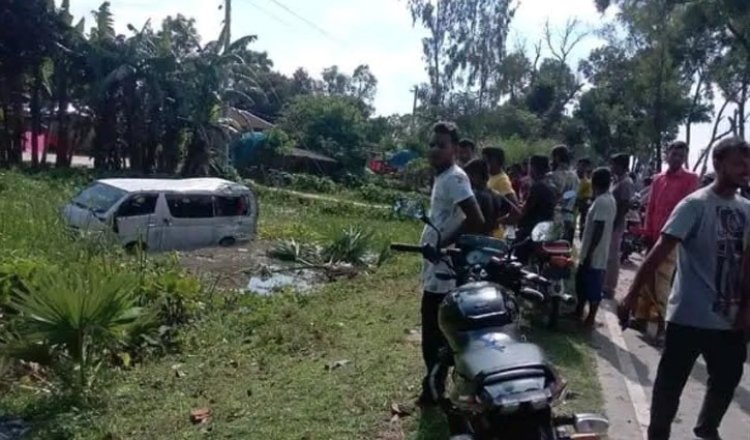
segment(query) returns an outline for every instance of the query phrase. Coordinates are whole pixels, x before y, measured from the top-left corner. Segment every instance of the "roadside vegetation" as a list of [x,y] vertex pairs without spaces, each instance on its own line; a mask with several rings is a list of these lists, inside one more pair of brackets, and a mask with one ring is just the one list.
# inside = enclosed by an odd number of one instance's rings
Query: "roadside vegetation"
[[[357,277],[325,284],[304,295],[288,291],[269,297],[216,290],[184,273],[171,256],[128,256],[110,243],[70,237],[58,219],[57,210],[74,189],[73,180],[24,175],[12,172],[0,175],[0,244],[7,251],[0,262],[0,286],[4,297],[0,350],[3,356],[0,414],[24,419],[31,428],[30,438],[48,439],[155,438],[197,438],[206,434],[226,438],[387,438],[394,433],[412,438],[441,438],[446,427],[439,413],[420,414],[410,405],[416,395],[422,369],[417,334],[419,318],[419,259],[396,254],[377,269],[365,271]],[[292,239],[304,246],[341,240],[337,247],[358,253],[356,240],[366,240],[374,250],[392,241],[416,241],[422,228],[418,223],[394,218],[386,210],[313,200],[271,192],[261,192],[260,238],[277,243]],[[590,348],[579,334],[552,334],[534,330],[530,336],[544,344],[569,381],[576,396],[562,410],[599,409],[601,402]]]

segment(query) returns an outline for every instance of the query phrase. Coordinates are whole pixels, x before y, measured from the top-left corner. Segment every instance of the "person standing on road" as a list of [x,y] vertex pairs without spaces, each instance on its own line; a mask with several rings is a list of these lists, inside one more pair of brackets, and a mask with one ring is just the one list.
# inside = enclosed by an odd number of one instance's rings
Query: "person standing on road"
[[629,175],[629,169],[630,157],[626,154],[615,154],[611,160],[611,171],[614,177],[614,184],[612,190],[612,194],[615,199],[617,206],[617,211],[611,240],[604,286],[604,295],[608,298],[614,298],[615,293],[619,278],[620,262],[620,250],[626,222],[626,216],[630,209],[631,201],[635,193],[635,186],[633,181]]
[[713,151],[713,162],[717,177],[714,183],[693,193],[678,204],[663,228],[659,239],[639,270],[627,295],[620,304],[618,314],[622,319],[635,308],[643,288],[675,249],[679,247],[677,270],[667,309],[666,339],[653,389],[650,425],[648,431],[648,440],[665,440],[670,438],[671,425],[675,417],[683,389],[698,356],[703,355],[709,375],[707,389],[694,431],[697,438],[720,440],[718,429],[742,376],[747,349],[745,336],[738,326],[738,313],[742,300],[741,259],[747,248],[747,238],[750,231],[750,201],[739,196],[738,189],[750,181],[750,144],[737,137],[723,140]]
[[[646,212],[644,229],[647,246],[651,247],[658,239],[663,228],[672,212],[678,203],[698,188],[699,180],[697,175],[684,169],[684,164],[688,155],[688,145],[680,140],[668,145],[666,152],[667,171],[656,175],[652,182]],[[659,326],[659,334],[663,331],[663,319],[677,259],[676,251],[673,251],[657,270],[654,279],[645,284],[635,315],[636,321],[643,324],[650,321],[656,321]]]
[[[576,173],[570,168],[571,155],[567,146],[563,145],[559,145],[554,147],[551,153],[552,170],[550,177],[551,182],[555,187],[557,194],[557,200],[560,205],[564,227],[564,239],[572,244],[575,237],[575,213],[576,199],[580,182]],[[563,195],[570,191],[574,192],[576,196],[567,200],[563,200]]]
[[[437,232],[432,228],[426,225],[422,233],[421,244],[444,247],[452,243],[455,234],[463,227],[468,233],[480,233],[484,227],[485,221],[474,195],[467,175],[456,163],[459,139],[456,126],[449,122],[439,122],[433,126],[433,134],[429,148],[429,160],[436,173],[431,194],[429,218],[431,222],[440,232],[442,243],[437,243]],[[437,275],[443,273],[451,273],[445,262],[436,262],[425,260],[422,273],[423,291],[421,310],[422,338],[422,351],[427,373],[423,381],[423,390],[418,402],[422,405],[436,404],[443,393],[447,370],[439,367],[439,351],[447,344],[438,326],[438,308],[443,299],[456,285],[453,281],[439,279]]]
[[576,273],[576,286],[578,297],[578,304],[575,317],[581,320],[587,302],[589,306],[589,311],[584,323],[588,328],[594,326],[598,308],[602,298],[604,280],[610,246],[610,242],[617,209],[615,200],[609,191],[611,184],[611,172],[605,168],[599,168],[594,171],[591,179],[593,194],[595,198],[589,210],[582,242],[580,256],[581,262]]
[[591,203],[592,203],[593,193],[591,177],[591,171],[592,165],[590,159],[586,158],[582,158],[577,163],[577,174],[580,180],[577,202],[578,212],[580,218],[579,222],[580,232],[580,239],[582,240],[584,236],[585,224],[587,214]]

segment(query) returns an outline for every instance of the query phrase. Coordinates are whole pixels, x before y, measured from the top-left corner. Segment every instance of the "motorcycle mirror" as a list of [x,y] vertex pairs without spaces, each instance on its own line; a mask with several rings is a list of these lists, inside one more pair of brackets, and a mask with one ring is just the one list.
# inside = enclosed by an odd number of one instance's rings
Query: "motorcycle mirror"
[[531,234],[531,238],[533,242],[541,242],[552,241],[553,237],[554,223],[552,222],[541,222],[534,227]]
[[607,434],[609,426],[609,420],[600,415],[587,413],[585,414],[576,414],[574,426],[577,433],[603,435]]

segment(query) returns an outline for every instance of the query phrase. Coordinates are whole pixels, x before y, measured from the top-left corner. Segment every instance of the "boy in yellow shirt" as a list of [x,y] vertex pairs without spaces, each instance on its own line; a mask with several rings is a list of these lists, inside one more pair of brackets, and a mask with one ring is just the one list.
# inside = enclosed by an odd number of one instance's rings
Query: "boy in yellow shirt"
[[[489,147],[482,150],[482,156],[488,165],[490,177],[487,185],[492,191],[501,196],[510,203],[512,209],[518,210],[518,201],[510,179],[504,169],[505,163],[505,154],[503,149],[499,147]],[[505,237],[505,228],[501,225],[499,225],[493,232],[492,236],[501,239]]]

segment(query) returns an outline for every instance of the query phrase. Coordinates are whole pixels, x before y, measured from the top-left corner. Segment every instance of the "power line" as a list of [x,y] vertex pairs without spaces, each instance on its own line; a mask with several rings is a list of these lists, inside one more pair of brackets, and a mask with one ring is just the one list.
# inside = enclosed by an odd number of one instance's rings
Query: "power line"
[[319,26],[315,23],[303,16],[299,14],[283,3],[278,0],[267,0],[269,1],[304,23],[332,41],[345,46],[345,43],[329,33],[324,29]]
[[290,23],[282,19],[275,14],[262,7],[252,0],[241,0],[248,4],[281,24],[288,27],[293,27]]

